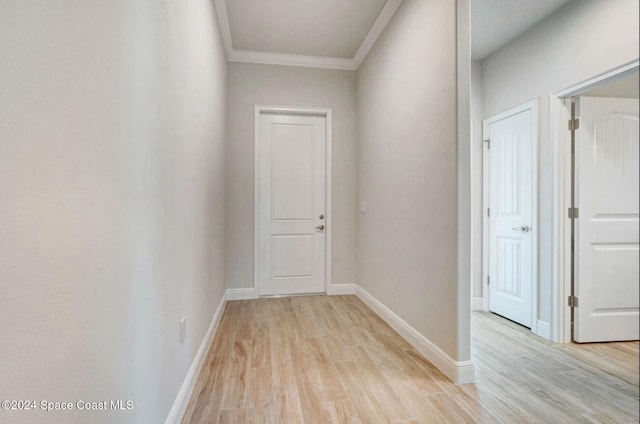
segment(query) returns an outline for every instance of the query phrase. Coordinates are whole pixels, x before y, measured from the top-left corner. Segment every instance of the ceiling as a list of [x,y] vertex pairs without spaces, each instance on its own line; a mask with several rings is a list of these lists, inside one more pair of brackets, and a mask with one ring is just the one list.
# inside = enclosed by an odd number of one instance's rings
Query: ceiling
[[403,0],[214,0],[229,61],[320,67],[338,69],[357,69]]
[[610,82],[603,86],[591,90],[583,94],[583,96],[598,97],[636,98],[637,100],[640,96],[640,81],[638,72],[637,71],[627,76],[620,78]]
[[[214,0],[227,56],[230,61],[315,67],[353,70],[357,69],[403,0]],[[473,59],[481,60],[505,45],[568,2],[570,0],[471,0],[471,50]]]
[[241,50],[261,51],[343,58],[353,58],[387,0],[326,0],[309,2],[297,0],[262,0],[257,8],[255,0],[231,0],[226,3],[233,48]]
[[471,0],[471,45],[472,59],[481,60],[493,53],[526,31],[564,5],[570,0]]

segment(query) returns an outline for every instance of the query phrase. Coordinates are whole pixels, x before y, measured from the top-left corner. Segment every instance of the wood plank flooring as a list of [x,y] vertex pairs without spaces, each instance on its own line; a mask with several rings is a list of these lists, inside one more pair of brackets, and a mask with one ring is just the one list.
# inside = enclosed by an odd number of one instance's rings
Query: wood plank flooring
[[639,342],[578,344],[555,344],[533,335],[529,330],[493,314],[478,312],[472,314],[472,356],[476,369],[475,399],[492,412],[505,410],[503,422],[586,423],[637,423],[640,415],[638,378],[639,374]]
[[477,373],[477,384],[455,386],[355,296],[306,296],[228,302],[219,327],[196,384],[182,423],[264,423],[301,424],[356,423],[361,424],[398,423],[637,423],[639,416],[638,375],[638,342],[584,345],[556,345],[534,336],[529,331],[496,316],[484,313],[472,313],[472,351]]

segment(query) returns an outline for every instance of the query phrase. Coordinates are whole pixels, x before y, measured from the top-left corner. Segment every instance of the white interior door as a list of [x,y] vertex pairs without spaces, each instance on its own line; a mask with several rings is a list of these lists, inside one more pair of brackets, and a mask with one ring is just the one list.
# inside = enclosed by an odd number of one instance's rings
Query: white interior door
[[532,316],[534,261],[533,217],[534,197],[533,185],[534,137],[535,114],[532,106],[509,112],[488,120],[485,127],[485,139],[489,138],[489,276],[489,310],[530,328],[532,324]]
[[325,252],[326,238],[325,234],[326,176],[326,117],[311,115],[294,115],[261,113],[259,120],[259,250],[259,295],[278,295],[325,292]]
[[576,205],[579,209],[579,216],[576,222],[575,241],[575,293],[578,299],[575,317],[575,341],[582,342],[637,340],[639,335],[639,228],[638,224],[639,196],[638,99],[627,99],[580,97],[579,102],[580,127],[576,132]]

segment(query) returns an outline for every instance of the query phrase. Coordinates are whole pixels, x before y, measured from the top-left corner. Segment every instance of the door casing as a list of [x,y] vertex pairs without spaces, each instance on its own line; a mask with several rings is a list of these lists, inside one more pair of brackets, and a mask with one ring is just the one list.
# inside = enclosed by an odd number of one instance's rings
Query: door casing
[[[489,132],[489,126],[493,123],[527,110],[531,110],[533,124],[532,129],[532,150],[531,154],[532,166],[532,226],[531,230],[532,246],[532,308],[531,331],[535,334],[539,333],[537,316],[538,294],[538,218],[538,170],[539,166],[538,159],[538,100],[534,99],[491,117],[483,121],[483,140],[487,140]],[[483,277],[482,286],[482,307],[483,311],[489,311],[489,287],[488,283],[489,269],[489,219],[487,212],[489,205],[489,192],[490,182],[489,178],[490,160],[489,150],[486,142],[483,141],[483,207],[482,211],[483,217],[482,246],[482,273]]]
[[324,116],[326,120],[326,160],[325,203],[326,207],[325,228],[325,292],[329,294],[332,282],[332,195],[332,108],[274,106],[269,105],[255,105],[254,138],[255,143],[254,148],[254,297],[258,297],[260,293],[260,207],[260,145],[260,115],[266,113],[276,113],[292,115],[309,115]]

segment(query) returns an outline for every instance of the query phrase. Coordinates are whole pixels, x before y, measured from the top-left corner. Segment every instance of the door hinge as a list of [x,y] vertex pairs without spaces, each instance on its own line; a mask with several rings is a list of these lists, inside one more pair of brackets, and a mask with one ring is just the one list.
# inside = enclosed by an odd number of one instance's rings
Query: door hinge
[[568,208],[568,218],[571,219],[577,219],[579,216],[579,210],[577,207],[573,208],[569,207],[571,208]]
[[490,149],[490,139],[487,139],[483,140],[487,145],[487,149]]
[[568,296],[568,306],[571,307],[576,307],[576,309],[579,305],[579,301],[578,297],[569,295],[571,296]]
[[490,217],[490,208],[487,208],[487,217]]
[[579,119],[575,118],[577,119],[570,119],[568,122],[568,127],[569,131],[573,131],[578,129],[579,127]]
[[490,276],[487,276],[487,285],[490,285]]

